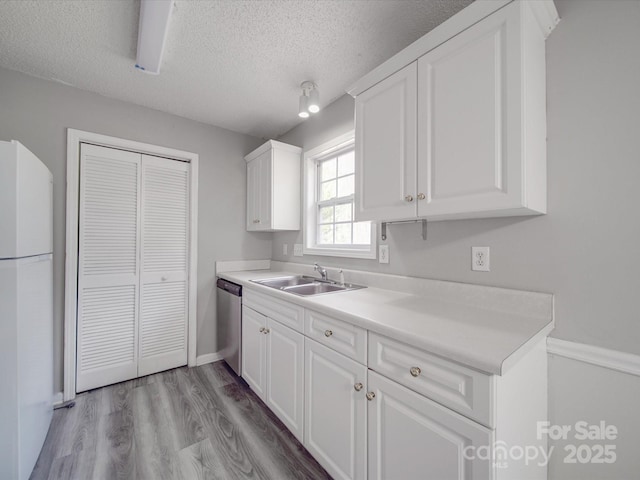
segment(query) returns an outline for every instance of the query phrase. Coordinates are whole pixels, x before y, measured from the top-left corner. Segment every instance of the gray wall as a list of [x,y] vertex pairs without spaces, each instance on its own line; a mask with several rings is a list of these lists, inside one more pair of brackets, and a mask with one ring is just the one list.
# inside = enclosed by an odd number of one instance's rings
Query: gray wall
[[[547,41],[548,173],[548,215],[537,217],[430,222],[428,241],[422,242],[417,225],[390,226],[390,264],[383,265],[371,260],[349,260],[327,257],[283,257],[282,244],[302,243],[302,233],[281,233],[274,235],[272,259],[340,266],[414,276],[555,293],[556,326],[554,337],[640,355],[640,324],[637,298],[640,291],[640,62],[640,1],[555,0],[562,20]],[[635,405],[640,391],[640,378],[559,357],[551,357],[549,379],[549,406],[551,423],[573,425],[580,419],[593,423],[603,420],[618,427],[620,434],[615,443],[618,457],[615,465],[564,464],[566,442],[556,442],[550,466],[550,479],[637,479],[640,466],[637,448],[640,443],[640,416]],[[278,139],[309,149],[353,128],[353,100],[346,95],[317,115]],[[470,271],[470,247],[491,246],[491,273]]]
[[197,317],[198,342],[197,355],[216,352],[214,265],[215,260],[257,259],[268,258],[271,253],[271,239],[269,235],[245,232],[246,179],[244,155],[262,143],[259,139],[145,108],[114,100],[59,84],[42,80],[0,68],[0,140],[19,140],[37,155],[54,174],[54,327],[55,383],[56,391],[62,391],[64,284],[66,149],[66,131],[67,127],[199,153],[198,290]]
[[[638,321],[637,292],[640,285],[640,223],[638,213],[640,202],[640,94],[640,65],[637,49],[640,44],[640,2],[568,1],[556,1],[562,20],[547,42],[548,116],[548,214],[543,216],[433,222],[429,224],[429,239],[423,242],[418,225],[399,225],[389,227],[390,264],[382,265],[373,260],[347,260],[329,257],[295,257],[282,255],[282,244],[302,243],[302,233],[281,233],[274,235],[273,259],[326,264],[407,275],[554,293],[557,325],[554,337],[640,354],[640,325]],[[353,100],[345,95],[320,114],[278,138],[279,140],[309,149],[353,128]],[[471,272],[470,265],[470,246],[491,246],[491,273]]]

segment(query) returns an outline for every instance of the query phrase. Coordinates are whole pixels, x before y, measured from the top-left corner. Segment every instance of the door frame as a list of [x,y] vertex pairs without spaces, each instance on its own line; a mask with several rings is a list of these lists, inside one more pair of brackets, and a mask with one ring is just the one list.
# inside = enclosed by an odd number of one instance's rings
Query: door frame
[[188,335],[187,354],[189,367],[196,366],[197,324],[196,310],[197,306],[197,272],[198,166],[199,158],[198,154],[155,145],[68,128],[67,133],[67,172],[66,195],[66,233],[64,338],[64,378],[63,401],[73,400],[76,395],[76,344],[78,272],[79,187],[80,143],[88,143],[105,147],[126,150],[138,153],[163,157],[190,163],[190,175],[189,262],[188,285],[189,290],[188,307]]

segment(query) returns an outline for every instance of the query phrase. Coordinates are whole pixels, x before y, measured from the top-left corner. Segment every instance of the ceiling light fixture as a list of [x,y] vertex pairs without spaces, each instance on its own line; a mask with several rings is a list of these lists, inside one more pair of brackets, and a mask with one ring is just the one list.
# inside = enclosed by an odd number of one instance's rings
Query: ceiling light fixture
[[164,50],[168,33],[171,14],[174,0],[141,0],[136,64],[135,67],[143,72],[151,74],[159,74]]
[[310,113],[316,113],[320,111],[319,98],[319,91],[317,85],[311,81],[303,81],[300,86],[302,93],[299,100],[299,117],[304,118],[308,118]]
[[308,118],[309,116],[308,105],[308,96],[303,92],[299,99],[299,114],[298,112],[299,117],[304,118]]

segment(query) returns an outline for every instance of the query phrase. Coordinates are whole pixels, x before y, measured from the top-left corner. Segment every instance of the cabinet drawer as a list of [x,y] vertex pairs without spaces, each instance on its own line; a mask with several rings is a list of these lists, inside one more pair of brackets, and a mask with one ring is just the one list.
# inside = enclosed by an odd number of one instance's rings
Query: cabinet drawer
[[303,334],[304,312],[304,308],[294,304],[274,298],[264,294],[245,289],[243,297],[243,305],[247,306],[260,313],[289,327]]
[[493,403],[493,376],[484,374],[402,343],[370,332],[368,363],[369,368],[397,381],[411,389],[428,397],[451,409],[460,413],[490,428],[494,428]]
[[305,335],[365,365],[367,358],[367,331],[361,328],[323,314],[307,309],[305,312],[304,331]]

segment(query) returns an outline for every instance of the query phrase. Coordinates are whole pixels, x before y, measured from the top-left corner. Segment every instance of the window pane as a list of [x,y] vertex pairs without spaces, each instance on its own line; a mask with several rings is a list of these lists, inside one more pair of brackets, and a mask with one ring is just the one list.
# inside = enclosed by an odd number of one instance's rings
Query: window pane
[[319,228],[319,233],[318,244],[333,244],[333,233],[334,225],[320,225]]
[[338,162],[338,176],[342,176],[354,173],[354,150],[344,154],[339,157]]
[[338,179],[338,196],[341,197],[351,195],[354,193],[354,174],[346,177]]
[[351,231],[352,223],[347,223],[345,224],[339,224],[335,225],[335,244],[351,244]]
[[353,204],[351,203],[336,205],[335,210],[335,221],[340,222],[351,221]]
[[333,223],[334,219],[333,221],[334,207],[332,206],[328,206],[326,207],[321,207],[320,210],[319,223],[325,224],[328,223]]
[[321,184],[320,196],[320,200],[327,200],[336,197],[336,180],[331,181],[325,182]]
[[367,221],[368,222],[357,222],[353,224],[353,244],[362,244],[369,245],[371,242],[371,222]]
[[327,160],[320,163],[321,181],[331,179],[336,177],[336,168],[337,158],[332,158],[334,159]]

